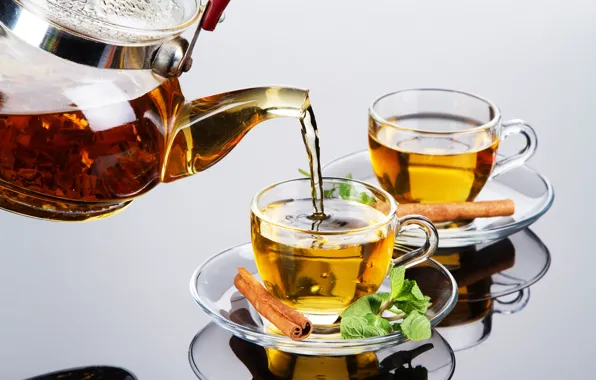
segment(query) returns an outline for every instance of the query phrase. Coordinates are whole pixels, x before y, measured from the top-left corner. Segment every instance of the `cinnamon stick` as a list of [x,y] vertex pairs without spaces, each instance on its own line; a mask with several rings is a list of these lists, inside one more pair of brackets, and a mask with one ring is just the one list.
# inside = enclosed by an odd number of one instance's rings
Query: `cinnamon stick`
[[234,281],[236,287],[264,318],[268,320],[284,334],[292,339],[297,341],[302,340],[308,337],[312,331],[312,324],[305,316],[273,297],[245,268],[240,267]]
[[482,218],[513,215],[515,211],[514,201],[508,200],[470,202],[448,203],[434,203],[424,204],[420,203],[404,204],[400,204],[398,208],[398,216],[400,217],[412,214],[418,214],[426,217],[434,223],[461,220],[471,220],[477,218]]

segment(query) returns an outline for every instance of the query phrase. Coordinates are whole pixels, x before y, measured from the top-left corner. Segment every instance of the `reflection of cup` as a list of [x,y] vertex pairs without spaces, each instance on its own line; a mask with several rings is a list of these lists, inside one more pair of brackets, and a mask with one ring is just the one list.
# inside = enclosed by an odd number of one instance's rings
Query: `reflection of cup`
[[441,249],[432,257],[446,267],[452,274],[458,285],[459,302],[471,300],[480,300],[490,298],[493,275],[504,271],[514,266],[516,250],[514,245],[511,239],[507,238],[481,248],[474,246],[450,249]]
[[412,363],[417,357],[436,348],[432,343],[421,344],[412,349],[396,351],[396,347],[390,347],[382,353],[368,352],[355,355],[341,356],[318,356],[298,355],[262,347],[232,336],[229,343],[232,350],[236,356],[247,368],[255,380],[294,380],[309,379],[360,380],[382,380],[389,378],[427,378],[423,374],[427,375],[428,371],[426,367]]
[[[484,318],[491,312],[493,303],[491,299],[489,299],[473,302],[459,301],[451,312],[439,325],[441,327],[455,326],[472,322]],[[469,286],[460,288],[464,291],[486,293],[490,292],[490,286],[491,284],[490,277]]]
[[454,351],[461,351],[470,348],[479,344],[486,340],[490,335],[492,327],[492,317],[494,313],[503,314],[511,314],[523,310],[529,301],[530,295],[530,289],[526,288],[514,294],[512,299],[501,297],[494,300],[489,299],[481,301],[471,302],[460,302],[456,305],[451,314],[444,319],[439,326],[438,330],[440,333],[450,345]]
[[[401,203],[461,202],[474,200],[489,179],[523,164],[532,156],[537,146],[537,139],[534,130],[523,121],[515,120],[502,123],[499,109],[492,102],[468,93],[441,89],[415,89],[400,91],[382,96],[374,102],[369,111],[369,148],[374,171],[382,187],[390,193]],[[497,161],[497,152],[500,142],[512,134],[522,134],[526,139],[526,147],[518,153]]]
[[[391,265],[404,265],[408,267],[420,263],[435,251],[437,244],[437,235],[434,226],[427,219],[417,216],[397,217],[397,203],[386,191],[355,180],[324,178],[326,219],[313,219],[310,179],[293,180],[270,186],[255,196],[251,209],[251,232],[253,249],[259,274],[269,292],[287,305],[307,315],[314,324],[324,325],[333,323],[344,309],[360,297],[377,292]],[[427,234],[427,243],[424,248],[392,260],[395,234],[413,225],[420,227]],[[346,196],[346,187],[349,187],[350,196]]]
[[379,374],[379,363],[375,353],[364,353],[356,355],[335,357],[307,356],[299,356],[272,349],[266,349],[269,370],[280,379],[304,380],[309,379],[330,379],[361,380],[368,379]]
[[440,249],[433,258],[448,268],[458,284],[459,301],[451,312],[439,325],[439,330],[455,351],[466,349],[478,344],[487,339],[491,331],[493,313],[511,313],[519,311],[524,308],[529,296],[529,291],[518,291],[512,301],[505,302],[503,298],[492,299],[491,294],[492,276],[513,267],[515,263],[515,247],[512,240],[508,238],[481,248],[475,246],[453,249]]

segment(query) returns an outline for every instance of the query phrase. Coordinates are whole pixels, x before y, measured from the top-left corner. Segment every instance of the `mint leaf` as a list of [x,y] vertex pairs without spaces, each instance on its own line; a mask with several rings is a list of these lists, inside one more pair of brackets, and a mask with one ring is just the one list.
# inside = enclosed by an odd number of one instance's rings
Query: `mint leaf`
[[[427,339],[431,337],[431,325],[426,313],[430,304],[430,297],[424,296],[416,281],[405,279],[406,267],[400,266],[391,269],[389,274],[391,282],[391,293],[381,293],[365,296],[359,299],[342,312],[340,328],[342,339],[364,338],[389,334],[394,331],[401,332],[409,339],[415,341]],[[388,318],[393,320],[403,318],[402,322],[392,323],[381,315],[384,311],[388,311],[399,316]]]
[[430,298],[426,296],[424,300],[420,300],[400,301],[395,304],[400,310],[404,311],[404,313],[408,314],[415,311],[421,314],[425,314],[428,309]]
[[411,289],[411,295],[417,300],[424,300],[424,296],[421,291],[419,287],[415,281],[413,281],[413,285]]
[[339,186],[339,194],[341,198],[345,200],[349,200],[350,199],[350,195],[352,191],[352,186],[348,183],[341,183]]
[[341,316],[342,318],[342,324],[345,317],[362,317],[367,314],[373,313],[373,308],[379,308],[381,301],[374,295],[371,295],[362,297],[352,304],[342,312]]
[[371,206],[375,204],[376,203],[376,199],[368,194],[364,192],[362,194],[361,192],[361,197],[360,202],[367,205]]
[[342,339],[354,339],[367,338],[379,336],[386,335],[386,331],[382,328],[370,325],[367,320],[363,317],[346,317],[341,320],[340,330]]
[[[391,299],[391,294],[389,293],[378,293],[374,295],[378,297],[379,297],[381,302],[381,305],[386,303],[390,301]],[[375,312],[378,313],[379,313],[380,309]]]
[[431,326],[430,322],[426,316],[421,314],[416,311],[412,311],[404,320],[401,324],[400,328],[406,337],[413,341],[418,341],[428,339],[431,337]]
[[387,334],[391,333],[392,329],[392,327],[390,323],[385,319],[377,315],[373,314],[367,314],[364,318],[369,325],[373,327],[378,328],[382,330]]
[[[324,198],[333,198],[335,194],[335,190],[339,189],[339,195],[342,199],[347,200],[351,200],[371,206],[372,206],[376,203],[376,199],[372,196],[365,192],[359,193],[355,188],[355,187],[348,183],[341,183],[338,188],[334,186],[333,188],[328,190],[324,190],[323,195]],[[309,178],[312,177],[308,171],[298,168],[299,173]],[[344,178],[351,179],[353,178],[351,173],[349,173],[344,176]]]
[[378,314],[380,310],[381,305],[389,300],[389,293],[376,293],[378,294],[369,295],[362,297],[355,302],[343,311],[341,315],[343,323],[343,318],[348,317],[363,317],[368,314]]
[[388,308],[387,311],[397,315],[405,316],[405,313],[394,305],[391,306],[393,307]]
[[307,171],[302,169],[298,169],[299,173],[305,176],[310,178],[311,176],[309,172]]
[[411,291],[415,283],[415,281],[405,279],[404,278],[402,287],[398,296],[393,299],[396,301],[406,301],[410,300],[414,298],[411,294]]
[[405,266],[398,266],[400,267],[395,267],[391,269],[390,273],[391,287],[391,299],[394,300],[399,296],[402,290],[404,284],[405,276]]
[[396,306],[407,314],[414,310],[422,314],[425,314],[428,308],[430,298],[423,295],[416,281],[404,279],[404,284],[400,292],[399,296],[396,297],[394,302]]

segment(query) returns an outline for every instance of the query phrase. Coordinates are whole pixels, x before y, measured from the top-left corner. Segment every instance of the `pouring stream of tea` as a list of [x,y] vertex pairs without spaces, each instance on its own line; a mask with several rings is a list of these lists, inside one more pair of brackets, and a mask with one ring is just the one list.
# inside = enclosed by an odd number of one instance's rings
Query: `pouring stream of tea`
[[311,218],[316,221],[324,220],[326,216],[324,212],[323,195],[323,186],[320,159],[320,149],[318,131],[312,106],[309,106],[305,111],[303,116],[300,120],[302,128],[302,133],[308,157],[309,163],[313,209],[313,214]]

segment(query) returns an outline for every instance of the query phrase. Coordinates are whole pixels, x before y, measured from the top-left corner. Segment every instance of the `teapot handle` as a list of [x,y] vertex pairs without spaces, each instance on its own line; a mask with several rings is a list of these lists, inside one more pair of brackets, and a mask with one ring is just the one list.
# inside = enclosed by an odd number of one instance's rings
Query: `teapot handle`
[[202,29],[209,31],[213,31],[222,18],[224,11],[228,4],[229,4],[230,0],[210,0],[207,6],[202,22]]
[[173,39],[162,44],[156,52],[152,61],[152,70],[157,74],[164,77],[169,78],[179,77],[181,74],[190,70],[193,64],[192,53],[202,30],[213,31],[218,23],[223,20],[223,13],[230,0],[209,0],[201,17],[190,43],[184,39],[180,38]]

